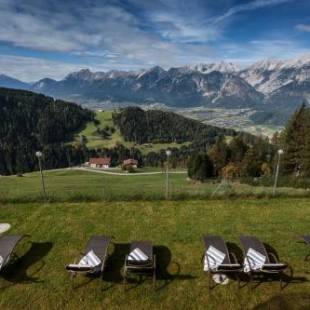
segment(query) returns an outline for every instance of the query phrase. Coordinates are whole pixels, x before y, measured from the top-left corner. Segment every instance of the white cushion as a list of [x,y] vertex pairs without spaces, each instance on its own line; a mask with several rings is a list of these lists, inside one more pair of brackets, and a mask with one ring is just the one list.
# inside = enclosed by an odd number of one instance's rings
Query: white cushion
[[222,264],[226,256],[226,254],[224,253],[212,246],[210,246],[206,252],[205,254],[204,263],[204,271],[208,271],[210,269],[215,269]]
[[136,248],[129,254],[128,259],[128,260],[133,261],[145,261],[149,259],[149,258],[143,251],[138,248]]
[[78,265],[83,266],[95,267],[101,264],[101,261],[96,255],[93,251],[92,249],[91,251],[86,254],[80,261]]
[[4,261],[3,257],[0,255],[0,270],[2,266],[4,262]]
[[260,253],[252,248],[250,248],[247,253],[246,256],[244,263],[244,270],[245,272],[249,272],[252,270],[260,270],[264,265],[266,261],[266,256]]

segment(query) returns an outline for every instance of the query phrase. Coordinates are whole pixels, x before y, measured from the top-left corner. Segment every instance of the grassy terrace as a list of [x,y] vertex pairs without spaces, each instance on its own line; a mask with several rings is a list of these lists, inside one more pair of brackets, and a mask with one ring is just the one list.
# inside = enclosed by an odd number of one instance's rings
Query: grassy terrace
[[[50,204],[34,203],[1,205],[1,221],[12,223],[11,234],[30,234],[32,244],[24,242],[19,245],[16,252],[22,257],[3,273],[0,279],[0,309],[171,309],[308,309],[310,302],[310,283],[309,264],[302,261],[307,252],[306,246],[296,242],[297,237],[309,231],[310,206],[308,199],[264,199],[256,200],[216,200],[156,201],[73,203],[54,203]],[[295,280],[280,293],[278,283],[263,283],[253,291],[247,286],[238,291],[236,283],[232,282],[227,286],[218,287],[209,294],[207,287],[207,280],[200,263],[203,247],[200,236],[205,233],[221,235],[238,246],[238,236],[242,234],[256,235],[276,249],[281,259],[291,262],[295,272]],[[108,262],[104,280],[89,278],[82,276],[76,278],[73,285],[64,269],[65,264],[71,262],[83,248],[89,237],[94,234],[105,234],[115,236],[115,247],[111,247],[111,258]],[[129,242],[135,239],[150,239],[156,246],[155,251],[158,257],[158,279],[155,292],[152,288],[151,281],[147,279],[138,284],[133,283],[124,291],[120,271]]]

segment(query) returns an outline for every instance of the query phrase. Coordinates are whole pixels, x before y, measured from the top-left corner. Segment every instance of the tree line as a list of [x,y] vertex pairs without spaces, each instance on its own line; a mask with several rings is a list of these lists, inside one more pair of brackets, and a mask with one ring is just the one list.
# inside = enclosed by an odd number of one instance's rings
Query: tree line
[[41,150],[44,155],[44,162],[45,168],[57,168],[80,163],[84,161],[87,156],[87,150],[82,145],[75,147],[66,143],[71,139],[73,134],[82,127],[85,123],[94,119],[94,113],[75,104],[67,102],[31,92],[4,88],[0,88],[0,174],[12,174],[25,172],[37,169],[37,161],[34,155],[36,151]]
[[[131,158],[138,160],[140,166],[153,166],[165,168],[168,159],[165,150],[142,153],[138,145],[150,143],[183,143],[178,147],[171,148],[172,153],[169,159],[170,167],[189,167],[190,174],[198,179],[205,177],[216,176],[232,177],[247,176],[255,177],[272,175],[277,149],[283,148],[284,152],[281,173],[299,176],[308,176],[310,169],[310,108],[305,104],[294,114],[281,134],[275,134],[271,143],[266,139],[228,129],[224,129],[206,125],[198,121],[189,119],[171,112],[152,110],[147,111],[133,107],[125,108],[113,113],[114,126],[118,127],[125,140],[136,143],[137,147],[127,148],[123,145],[118,144],[112,148],[92,149],[87,149],[85,141],[72,145],[73,135],[84,127],[88,121],[95,122],[94,113],[75,104],[26,91],[0,88],[0,174],[10,174],[21,173],[38,169],[37,160],[34,155],[37,150],[41,150],[44,155],[44,169],[65,167],[77,165],[87,161],[90,157],[103,156],[111,157],[113,166],[121,164],[124,159]],[[112,134],[115,129],[106,126],[101,134],[104,136]]]

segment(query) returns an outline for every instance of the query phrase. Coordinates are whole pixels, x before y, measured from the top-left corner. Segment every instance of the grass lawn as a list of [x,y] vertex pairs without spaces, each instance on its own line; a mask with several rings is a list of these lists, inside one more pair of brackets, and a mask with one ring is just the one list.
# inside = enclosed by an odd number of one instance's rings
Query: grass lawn
[[[12,223],[10,234],[29,234],[32,244],[24,242],[18,246],[17,253],[22,257],[2,273],[0,280],[0,309],[309,309],[310,299],[310,264],[303,261],[308,249],[303,245],[296,242],[298,236],[309,232],[310,208],[308,199],[275,199],[245,200],[207,200],[164,201],[148,202],[143,201],[127,202],[64,203],[43,204],[39,203],[1,205],[1,221]],[[277,282],[263,283],[253,291],[247,286],[239,290],[236,283],[232,282],[208,292],[206,275],[202,272],[200,259],[204,249],[200,237],[204,233],[221,235],[238,246],[238,236],[242,234],[256,235],[276,249],[280,257],[292,265],[295,272],[295,282],[288,285],[281,293]],[[65,264],[72,262],[83,248],[89,237],[94,234],[114,235],[115,247],[111,246],[111,255],[103,280],[80,276],[72,283],[64,269]],[[148,239],[154,243],[158,262],[158,278],[155,292],[152,288],[151,281],[146,279],[139,283],[132,282],[125,291],[122,285],[121,268],[130,240]]]
[[[62,169],[64,170],[48,171],[44,172],[47,194],[54,201],[67,201],[71,202],[107,200],[136,200],[143,199],[152,200],[165,199],[166,174],[144,175],[135,174],[126,176],[112,175],[107,175],[93,172]],[[263,187],[234,183],[225,186],[221,186],[217,183],[212,181],[204,183],[197,183],[188,180],[186,174],[170,174],[169,179],[169,187],[170,197],[174,199],[195,198],[210,198],[216,190],[215,197],[267,197],[272,195],[272,187]],[[36,172],[26,174],[22,177],[11,176],[7,177],[0,177],[0,202],[31,202],[40,200],[42,196],[40,175]],[[309,191],[304,189],[284,188],[278,188],[278,193],[283,196],[309,196]]]
[[97,132],[97,128],[94,122],[89,122],[86,126],[81,132],[77,133],[75,137],[75,141],[80,142],[80,136],[85,136],[87,140],[86,144],[88,148],[110,148],[114,147],[118,143],[120,143],[128,148],[130,148],[134,146],[139,149],[143,154],[147,154],[151,151],[157,152],[162,149],[173,148],[179,148],[183,145],[189,145],[189,142],[181,143],[151,143],[147,145],[137,145],[133,142],[129,142],[125,141],[121,134],[119,129],[114,126],[112,118],[112,111],[96,111],[96,118],[100,123],[98,128],[103,128],[106,126],[113,127],[116,129],[109,139],[106,139],[100,136]]

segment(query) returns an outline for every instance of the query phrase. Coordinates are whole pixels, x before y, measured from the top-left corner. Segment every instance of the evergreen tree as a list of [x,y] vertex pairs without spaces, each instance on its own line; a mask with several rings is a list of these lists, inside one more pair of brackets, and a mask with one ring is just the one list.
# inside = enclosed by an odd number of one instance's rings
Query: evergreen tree
[[248,146],[239,135],[231,140],[229,144],[230,154],[230,160],[235,163],[240,163],[243,159],[249,147]]
[[196,180],[203,181],[212,176],[213,174],[213,166],[212,162],[207,154],[196,154],[192,156],[191,157],[188,164],[188,174],[190,178]]
[[262,173],[261,169],[262,163],[257,156],[257,155],[254,148],[252,147],[250,148],[249,148],[245,155],[243,160],[241,164],[241,175],[244,176],[259,177]]
[[298,174],[302,171],[302,167],[304,163],[303,157],[305,154],[306,136],[310,133],[307,132],[309,120],[309,111],[306,107],[304,102],[301,107],[294,114],[282,134],[281,139],[284,152],[282,164],[284,173],[293,173]]
[[213,163],[214,167],[214,171],[215,175],[220,175],[222,170],[226,165],[228,163],[229,157],[230,156],[229,149],[224,139],[219,139],[211,148],[208,154]]

